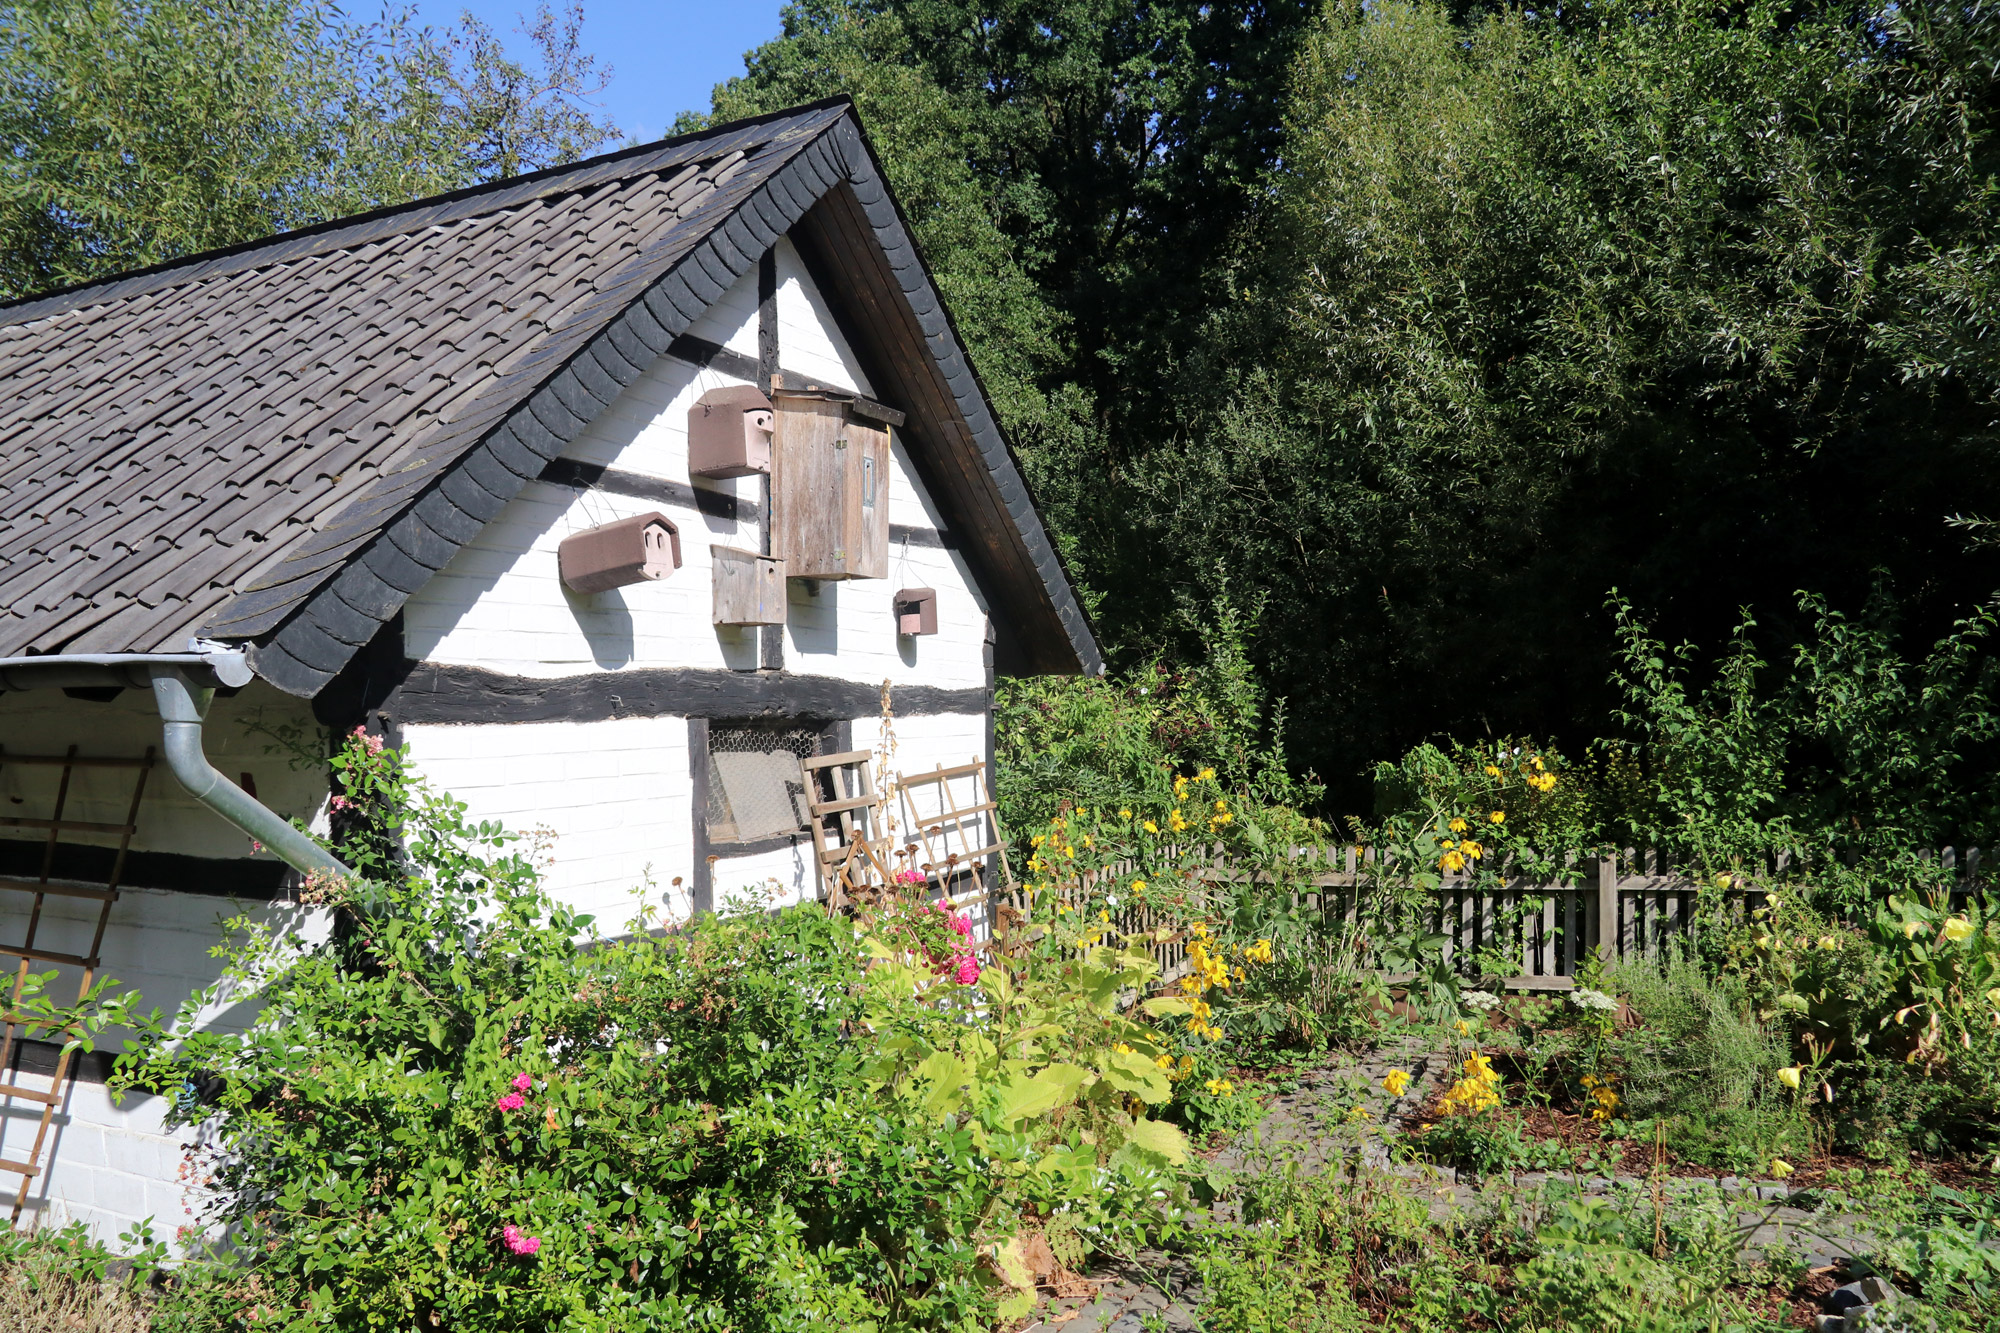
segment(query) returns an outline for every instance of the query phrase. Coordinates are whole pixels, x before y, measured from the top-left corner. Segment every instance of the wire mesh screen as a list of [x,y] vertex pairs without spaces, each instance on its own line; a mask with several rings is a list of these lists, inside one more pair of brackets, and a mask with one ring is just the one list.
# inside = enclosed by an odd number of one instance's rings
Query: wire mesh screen
[[711,842],[749,842],[802,830],[807,822],[806,796],[797,761],[820,752],[820,731],[816,728],[790,728],[712,723],[709,728],[708,827]]

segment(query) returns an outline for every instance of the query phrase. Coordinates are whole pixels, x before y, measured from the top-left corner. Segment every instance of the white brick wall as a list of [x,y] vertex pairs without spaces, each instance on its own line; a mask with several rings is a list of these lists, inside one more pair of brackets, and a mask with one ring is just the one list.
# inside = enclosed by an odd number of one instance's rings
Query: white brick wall
[[467,803],[472,819],[497,819],[514,831],[526,833],[544,825],[555,834],[545,885],[565,902],[596,917],[599,930],[617,934],[636,909],[633,894],[652,879],[654,903],[669,894],[675,914],[686,916],[693,871],[690,770],[685,717],[659,717],[503,726],[410,725],[404,732],[409,752],[427,779]]
[[[102,1084],[73,1081],[51,1129],[52,1149],[44,1154],[45,1172],[30,1185],[30,1210],[43,1224],[83,1220],[108,1242],[140,1219],[152,1217],[157,1236],[171,1241],[175,1229],[189,1220],[179,1178],[183,1146],[193,1141],[190,1131],[165,1129],[166,1102],[160,1098],[132,1092],[116,1103]],[[113,907],[102,948],[102,975],[140,993],[143,1009],[159,1008],[169,1021],[185,1007],[194,991],[212,984],[218,972],[210,951],[224,936],[223,922],[241,912],[312,939],[327,929],[323,914],[299,907],[233,904],[227,899],[169,891],[128,888]],[[93,903],[57,899],[47,905],[38,940],[61,952],[86,947],[96,920]],[[22,1100],[0,1103],[0,1156],[18,1161],[26,1159],[41,1112],[41,1105]],[[242,1030],[254,1016],[235,996],[223,995],[190,1018],[208,1030]],[[51,991],[61,1001],[75,998],[77,970],[64,967]],[[22,1085],[46,1091],[48,1078],[22,1073]],[[24,923],[10,916],[0,927],[17,939]],[[119,1051],[124,1033],[113,1032],[101,1049]],[[8,1203],[18,1180],[10,1173],[4,1179]]]

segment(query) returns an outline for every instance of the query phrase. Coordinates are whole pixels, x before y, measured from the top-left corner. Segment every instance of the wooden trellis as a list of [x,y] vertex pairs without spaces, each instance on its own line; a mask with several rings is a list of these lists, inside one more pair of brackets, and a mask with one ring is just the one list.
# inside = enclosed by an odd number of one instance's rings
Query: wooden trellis
[[990,793],[990,775],[983,759],[953,767],[935,766],[932,771],[897,775],[897,793],[907,843],[919,869],[936,882],[955,907],[965,909],[984,906],[996,886],[986,869],[990,857],[1004,860],[1005,850],[998,829],[997,806]]
[[[15,958],[16,966],[7,1009],[0,1017],[0,1080],[13,1067],[16,1048],[33,1020],[21,1007],[32,964],[44,962],[81,968],[78,1001],[87,996],[100,968],[100,952],[113,903],[117,901],[125,860],[155,753],[149,746],[142,758],[82,757],[74,745],[62,756],[0,754],[0,763],[61,767],[53,807],[48,817],[0,817],[0,826],[47,831],[39,879],[0,878],[0,891],[19,893],[31,898],[25,935],[19,944],[0,941],[0,955]],[[25,1162],[0,1158],[0,1171],[20,1176],[9,1220],[18,1224],[34,1180],[42,1173],[54,1118],[64,1099],[72,1065],[71,1053],[65,1049],[58,1057],[47,1091],[0,1081],[0,1110],[12,1111],[18,1101],[40,1106],[39,1116]],[[133,769],[136,773],[125,822],[117,825],[65,818],[74,773],[79,768]],[[102,884],[53,878],[56,850],[65,831],[118,836],[108,880]],[[88,950],[79,954],[43,948],[38,941],[46,904],[52,896],[98,902],[99,907]]]
[[869,751],[851,751],[800,759],[800,769],[804,785],[818,893],[831,910],[839,910],[855,900],[868,901],[880,896],[892,881],[888,842],[882,826],[882,800],[874,785]]

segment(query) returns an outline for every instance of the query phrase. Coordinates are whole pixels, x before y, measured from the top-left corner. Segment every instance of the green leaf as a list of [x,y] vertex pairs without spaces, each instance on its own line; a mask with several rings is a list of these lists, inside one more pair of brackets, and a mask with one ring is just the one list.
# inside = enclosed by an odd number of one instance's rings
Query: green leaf
[[1171,1098],[1171,1085],[1164,1072],[1150,1059],[1135,1052],[1114,1051],[1109,1052],[1103,1066],[1104,1077],[1111,1086],[1122,1092],[1139,1096],[1150,1105],[1164,1103]]
[[1166,1122],[1152,1119],[1139,1119],[1131,1126],[1127,1134],[1128,1145],[1160,1158],[1168,1165],[1176,1166],[1184,1165],[1188,1158],[1186,1138],[1179,1128]]

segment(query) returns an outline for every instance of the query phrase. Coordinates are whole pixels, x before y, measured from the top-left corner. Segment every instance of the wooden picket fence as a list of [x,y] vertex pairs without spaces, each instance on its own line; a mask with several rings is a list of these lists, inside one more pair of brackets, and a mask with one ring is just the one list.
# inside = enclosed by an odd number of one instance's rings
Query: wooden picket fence
[[[1496,881],[1463,874],[1447,875],[1430,894],[1433,902],[1424,925],[1444,938],[1443,955],[1448,962],[1492,947],[1519,961],[1512,983],[1528,989],[1562,988],[1594,952],[1610,960],[1657,956],[1698,928],[1696,905],[1702,887],[1687,871],[1675,869],[1659,851],[1627,848],[1616,854],[1568,857],[1568,871],[1557,880],[1511,877]],[[1367,848],[1294,848],[1295,859],[1322,869],[1286,879],[1307,906],[1316,907],[1327,925],[1365,926],[1371,897],[1395,871]],[[1969,897],[1989,891],[1980,848],[1944,848],[1933,854],[1952,877],[1951,905],[1961,909]],[[1122,932],[1151,931],[1164,920],[1151,907],[1124,905],[1115,917]],[[1175,940],[1154,947],[1166,980],[1185,973],[1185,943]],[[1220,856],[1194,873],[1208,884],[1241,883],[1245,875]],[[1795,853],[1779,855],[1762,869],[1771,877],[1810,869],[1818,859]],[[1742,912],[1763,905],[1764,891],[1733,887],[1722,891],[1725,902]],[[1119,881],[1133,873],[1133,865],[1120,863],[1098,873]],[[1089,874],[1081,882],[1087,892],[1100,875]]]

